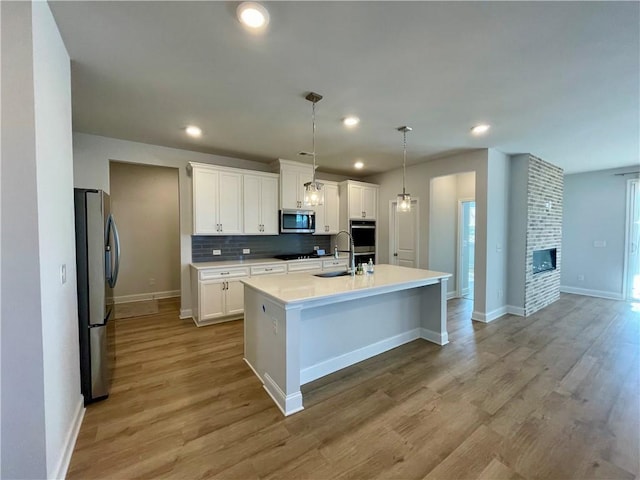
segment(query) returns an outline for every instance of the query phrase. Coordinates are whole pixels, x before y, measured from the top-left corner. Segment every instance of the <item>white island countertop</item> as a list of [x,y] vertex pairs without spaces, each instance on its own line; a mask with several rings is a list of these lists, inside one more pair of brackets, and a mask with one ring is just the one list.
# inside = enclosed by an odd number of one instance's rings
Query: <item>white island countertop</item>
[[246,286],[257,290],[279,303],[289,306],[312,302],[313,304],[343,301],[434,284],[450,277],[452,274],[385,264],[375,265],[375,272],[371,274],[322,278],[309,273],[292,274],[280,276],[254,277],[241,280]]

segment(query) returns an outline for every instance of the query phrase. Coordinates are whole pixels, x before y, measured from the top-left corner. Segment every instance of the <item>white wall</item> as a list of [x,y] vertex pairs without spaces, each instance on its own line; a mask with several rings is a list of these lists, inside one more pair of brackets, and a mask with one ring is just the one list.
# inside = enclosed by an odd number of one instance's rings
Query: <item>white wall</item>
[[33,63],[31,3],[27,2],[0,2],[2,21],[0,32],[2,36],[1,90],[2,145],[1,211],[0,220],[2,224],[2,310],[0,318],[2,325],[1,347],[2,361],[2,402],[1,409],[2,465],[1,478],[45,478],[47,473],[45,431],[43,351],[40,282],[40,263],[38,251],[38,223],[34,110]]
[[[424,268],[431,268],[428,262],[429,242],[430,183],[433,178],[460,173],[475,172],[476,212],[476,246],[475,271],[478,279],[475,283],[474,296],[474,318],[482,319],[486,312],[486,297],[487,281],[502,285],[506,282],[502,269],[493,269],[487,273],[487,207],[488,163],[489,151],[482,149],[445,157],[407,167],[407,190],[412,196],[420,199],[421,206],[420,233],[420,265]],[[379,243],[378,251],[381,263],[388,263],[389,239],[389,201],[394,199],[402,185],[402,169],[392,171],[367,177],[365,181],[380,184],[379,197],[378,235]]]
[[154,165],[179,168],[180,220],[181,308],[181,315],[189,317],[191,306],[191,291],[189,266],[191,262],[192,202],[191,178],[187,173],[187,165],[189,161],[264,171],[270,171],[269,165],[257,162],[170,148],[98,136],[74,132],[73,137],[74,159],[74,182],[76,187],[101,189],[110,192],[109,173],[109,160],[149,165]]
[[159,296],[167,296],[180,291],[180,247],[178,169],[173,168],[115,162],[111,162],[110,170],[111,204],[111,211],[116,221],[122,246],[119,277],[114,292],[116,302],[132,301]]
[[[33,2],[33,44],[38,220],[44,376],[44,394],[47,462],[47,476],[56,478],[64,475],[69,462],[76,429],[83,411],[83,401],[80,391],[79,355],[75,255],[72,136],[70,59],[47,3],[42,1]],[[61,282],[61,265],[66,267],[66,284]]]
[[[620,299],[624,296],[623,283],[625,236],[626,196],[627,181],[634,176],[615,176],[619,173],[639,170],[635,167],[567,175],[564,178],[564,198],[561,285],[561,290]],[[606,240],[606,248],[594,248],[594,241]],[[583,281],[578,280],[579,275],[585,276]]]
[[509,282],[507,289],[507,304],[524,312],[525,303],[525,274],[528,208],[527,204],[528,170],[529,154],[516,155],[511,158],[510,187],[510,196],[508,246],[508,270],[507,275]]
[[[2,393],[2,478],[54,478],[64,477],[83,410],[80,392],[76,292],[72,178],[70,60],[46,2],[2,2],[2,177]],[[66,264],[67,282],[62,286],[60,272],[61,264]]]
[[507,262],[508,246],[509,185],[510,162],[508,156],[496,150],[490,149],[488,153],[487,198],[487,249],[486,296],[487,300],[486,313],[490,318],[496,318],[506,313],[505,307],[508,282]]

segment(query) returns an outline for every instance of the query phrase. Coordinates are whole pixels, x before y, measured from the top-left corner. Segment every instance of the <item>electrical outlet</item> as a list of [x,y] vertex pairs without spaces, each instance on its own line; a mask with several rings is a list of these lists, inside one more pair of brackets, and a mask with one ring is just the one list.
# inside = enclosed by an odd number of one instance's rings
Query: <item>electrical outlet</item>
[[581,274],[582,275],[578,275],[577,278],[578,281],[583,281],[585,280],[585,276]]
[[313,249],[315,251],[319,250],[319,246],[314,246]]
[[278,330],[278,320],[274,318],[272,319],[273,329],[273,333],[274,335],[277,334]]
[[64,285],[66,283],[67,279],[66,264],[62,264],[60,270],[61,280],[61,284]]
[[154,286],[156,283],[156,279],[152,277],[150,278],[149,279],[149,286]]
[[503,290],[501,289],[499,289],[497,293],[498,297],[498,299],[502,299],[503,297]]
[[593,242],[593,247],[598,248],[605,248],[606,246],[606,241],[604,240],[597,240]]
[[212,254],[215,256],[217,256],[221,255],[221,250],[217,249],[214,249]]
[[244,248],[242,253],[245,254],[250,254],[250,249],[248,248]]

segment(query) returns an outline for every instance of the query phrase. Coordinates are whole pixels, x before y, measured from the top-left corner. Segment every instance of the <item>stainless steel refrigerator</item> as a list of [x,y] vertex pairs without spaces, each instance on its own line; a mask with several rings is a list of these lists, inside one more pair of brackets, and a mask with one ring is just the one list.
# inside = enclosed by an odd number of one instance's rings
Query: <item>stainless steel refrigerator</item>
[[100,190],[86,189],[74,189],[75,211],[77,283],[80,351],[81,390],[86,404],[106,398],[109,393],[115,358],[115,328],[113,304],[113,289],[116,284],[119,270],[120,244],[116,225],[110,210],[109,195]]

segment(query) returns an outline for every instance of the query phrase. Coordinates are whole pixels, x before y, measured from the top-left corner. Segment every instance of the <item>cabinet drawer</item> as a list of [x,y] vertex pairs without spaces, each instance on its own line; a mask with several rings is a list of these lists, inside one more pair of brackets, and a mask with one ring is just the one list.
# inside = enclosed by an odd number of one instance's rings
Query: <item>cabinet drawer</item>
[[348,259],[334,259],[332,260],[324,260],[323,263],[323,269],[329,269],[344,268],[346,269],[348,263]]
[[278,265],[259,266],[255,266],[251,267],[251,276],[267,275],[274,274],[287,274],[287,269],[285,264],[276,264]]
[[322,269],[322,265],[321,261],[311,261],[313,262],[305,261],[307,262],[291,263],[288,266],[288,271],[292,273],[320,270]]
[[225,268],[203,270],[199,272],[199,280],[208,280],[230,278],[248,276],[249,274],[249,269],[245,267],[241,268],[231,268],[223,269]]

